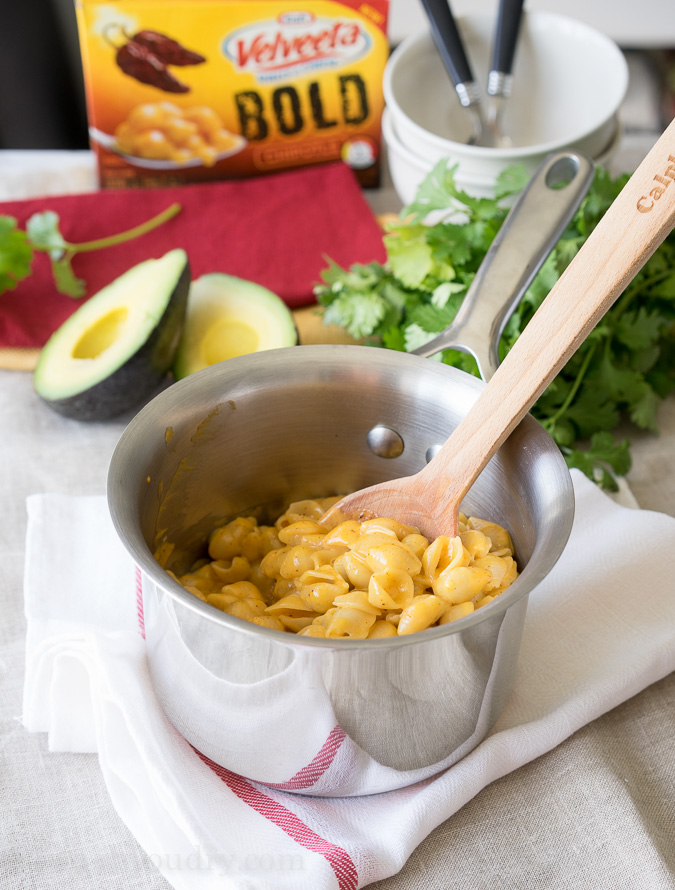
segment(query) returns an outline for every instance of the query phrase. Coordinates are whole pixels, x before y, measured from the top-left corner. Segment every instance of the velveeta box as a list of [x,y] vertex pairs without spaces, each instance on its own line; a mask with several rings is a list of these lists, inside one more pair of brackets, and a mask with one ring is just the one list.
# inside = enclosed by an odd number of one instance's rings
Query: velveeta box
[[77,0],[77,15],[84,69],[91,142],[98,159],[102,187],[167,186],[181,183],[244,177],[343,158],[354,170],[363,186],[378,185],[380,164],[380,123],[383,106],[382,77],[389,50],[386,31],[389,0],[302,0],[295,6],[293,0]]

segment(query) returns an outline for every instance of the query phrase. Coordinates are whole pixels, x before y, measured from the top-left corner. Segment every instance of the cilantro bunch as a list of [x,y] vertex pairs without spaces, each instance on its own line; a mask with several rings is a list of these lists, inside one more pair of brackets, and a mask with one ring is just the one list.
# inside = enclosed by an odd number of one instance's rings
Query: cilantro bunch
[[[388,225],[384,239],[387,263],[357,264],[346,270],[331,262],[315,290],[318,301],[325,306],[324,323],[342,325],[354,337],[392,349],[411,351],[429,341],[452,321],[486,253],[507,214],[506,198],[521,191],[529,177],[524,167],[509,168],[499,179],[494,199],[471,197],[456,186],[453,171],[441,160],[421,185],[414,202],[403,210],[398,220]],[[640,429],[657,432],[657,411],[660,401],[675,389],[675,232],[663,243],[531,409],[561,449],[569,467],[577,467],[604,488],[616,489],[616,477],[625,475],[631,467],[629,440],[617,438],[617,430],[626,418]],[[506,354],[550,290],[627,181],[628,174],[614,178],[604,169],[597,170],[593,184],[569,227],[556,245],[508,322],[500,343],[500,358]],[[445,350],[442,361],[477,375],[474,358],[454,350]],[[429,222],[440,210],[445,214],[437,223]]]

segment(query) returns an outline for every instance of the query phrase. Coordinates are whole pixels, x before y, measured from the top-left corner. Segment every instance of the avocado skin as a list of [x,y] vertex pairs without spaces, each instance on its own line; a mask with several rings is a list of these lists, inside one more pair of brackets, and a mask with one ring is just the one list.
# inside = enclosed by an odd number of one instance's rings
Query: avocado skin
[[169,372],[177,349],[185,320],[191,276],[189,261],[185,266],[175,286],[165,312],[149,337],[133,356],[108,377],[87,390],[64,399],[47,399],[40,395],[41,400],[52,409],[65,417],[82,421],[101,421],[110,419],[141,405],[157,391]]

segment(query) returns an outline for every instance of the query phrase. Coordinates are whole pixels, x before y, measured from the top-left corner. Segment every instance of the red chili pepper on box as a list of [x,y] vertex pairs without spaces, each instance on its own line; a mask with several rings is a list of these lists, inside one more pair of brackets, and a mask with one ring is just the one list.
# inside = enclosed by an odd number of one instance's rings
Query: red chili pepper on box
[[166,92],[177,93],[183,93],[188,92],[190,88],[178,80],[169,72],[164,63],[151,51],[144,46],[133,41],[131,41],[118,49],[116,55],[116,61],[121,70],[128,75],[141,82],[155,87]]
[[150,30],[142,30],[131,38],[133,42],[144,47],[149,50],[162,62],[166,65],[185,66],[200,64],[206,61],[205,57],[200,54],[185,48],[179,42],[160,33]]

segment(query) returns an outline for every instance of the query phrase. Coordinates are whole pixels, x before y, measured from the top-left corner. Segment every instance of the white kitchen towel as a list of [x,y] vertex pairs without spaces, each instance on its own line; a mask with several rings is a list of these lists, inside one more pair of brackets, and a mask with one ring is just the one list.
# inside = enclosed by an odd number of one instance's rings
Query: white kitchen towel
[[114,807],[152,860],[176,890],[268,890],[354,890],[397,872],[421,840],[491,782],[555,747],[579,728],[668,674],[675,668],[675,518],[618,506],[575,470],[576,515],[570,542],[554,570],[530,597],[515,684],[507,706],[492,733],[469,755],[439,776],[398,791],[358,798],[324,799],[301,796],[255,784],[200,757],[176,731],[160,709],[147,672],[136,569],[114,532],[104,497],[31,496],[28,501],[29,520],[24,598],[28,624],[23,723],[30,732],[47,732],[51,751],[97,752]]

